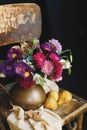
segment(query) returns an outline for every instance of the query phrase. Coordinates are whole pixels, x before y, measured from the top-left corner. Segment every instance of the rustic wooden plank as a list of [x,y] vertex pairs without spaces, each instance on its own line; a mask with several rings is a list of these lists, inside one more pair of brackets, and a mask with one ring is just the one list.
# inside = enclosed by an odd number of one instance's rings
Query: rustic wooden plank
[[40,8],[37,4],[33,3],[16,3],[18,4],[13,4],[1,5],[0,8],[0,46],[6,45],[8,44],[17,43],[21,41],[21,39],[25,41],[31,41],[35,38],[39,38],[41,34],[41,13]]

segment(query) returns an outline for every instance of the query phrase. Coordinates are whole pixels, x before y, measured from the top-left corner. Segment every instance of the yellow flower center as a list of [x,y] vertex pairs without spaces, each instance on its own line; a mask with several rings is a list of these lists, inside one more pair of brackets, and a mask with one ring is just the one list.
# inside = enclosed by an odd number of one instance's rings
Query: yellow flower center
[[16,52],[15,54],[14,52],[12,55],[12,58],[16,58],[17,56]]
[[50,51],[50,49],[49,48],[45,48],[45,50]]
[[20,71],[21,73],[22,69],[21,67],[20,67],[18,67],[18,71]]
[[47,65],[45,67],[48,71],[50,67],[51,66]]
[[29,75],[29,72],[25,72],[24,75],[25,77],[29,77],[30,73]]

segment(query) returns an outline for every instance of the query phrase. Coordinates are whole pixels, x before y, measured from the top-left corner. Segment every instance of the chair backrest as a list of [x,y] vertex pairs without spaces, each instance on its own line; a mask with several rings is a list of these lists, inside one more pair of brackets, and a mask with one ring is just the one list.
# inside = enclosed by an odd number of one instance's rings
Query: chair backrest
[[39,38],[41,34],[41,12],[40,8],[37,4],[33,3],[15,3],[17,4],[13,4],[1,5],[0,8],[0,46],[9,45],[7,44],[17,43],[21,41],[21,39],[25,41],[31,41],[35,38]]

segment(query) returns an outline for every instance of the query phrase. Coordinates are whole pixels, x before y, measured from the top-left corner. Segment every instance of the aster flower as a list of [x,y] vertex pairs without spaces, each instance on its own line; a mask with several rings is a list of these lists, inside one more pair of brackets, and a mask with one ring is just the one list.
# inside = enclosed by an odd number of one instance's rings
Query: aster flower
[[49,75],[52,73],[53,69],[53,63],[51,61],[45,60],[45,62],[43,66],[41,67],[41,71],[46,74]]
[[20,60],[22,57],[22,52],[19,46],[14,46],[16,47],[12,47],[8,52],[7,55],[7,59],[13,61],[11,60],[17,61],[15,60]]
[[49,57],[52,61],[59,60],[60,60],[60,56],[55,53],[50,53]]
[[52,75],[50,77],[51,79],[57,82],[61,80],[62,80],[62,70],[63,72],[62,68],[62,64],[58,61],[56,60],[54,64],[54,69]]
[[37,67],[41,68],[43,65],[45,61],[46,57],[44,54],[45,53],[39,52],[38,52],[34,54],[32,59],[33,59],[34,62]]
[[55,48],[56,52],[60,54],[62,50],[62,46],[61,45],[58,41],[59,40],[54,39],[50,39],[52,40],[49,40],[49,44],[50,42]]
[[6,60],[0,64],[0,69],[4,75],[11,77],[15,75],[15,63],[11,61],[7,60]]
[[33,69],[25,63],[23,62],[21,62],[17,64],[15,68],[16,74],[17,74],[23,78],[30,81],[31,80],[33,79]]
[[52,47],[49,43],[45,43],[41,45],[41,47],[42,51],[46,54],[53,52],[55,52],[55,50],[53,46]]
[[25,79],[21,78],[19,78],[18,82],[21,87],[26,89],[27,88],[28,88],[32,87],[35,83],[33,80],[29,81]]

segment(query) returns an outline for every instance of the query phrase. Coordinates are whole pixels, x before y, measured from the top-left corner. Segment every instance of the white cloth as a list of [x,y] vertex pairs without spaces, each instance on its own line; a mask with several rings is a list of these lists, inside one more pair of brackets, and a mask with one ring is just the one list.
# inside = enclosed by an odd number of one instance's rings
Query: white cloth
[[[27,112],[25,112],[22,108],[18,106],[14,106],[13,109],[13,110],[7,118],[7,121],[11,130],[62,130],[62,127],[63,121],[57,114],[52,111],[45,108],[41,107],[35,110],[33,110],[34,113],[38,113],[38,116],[34,117],[36,118],[31,117],[27,119],[25,118],[27,114]],[[39,119],[38,117],[39,115]]]

